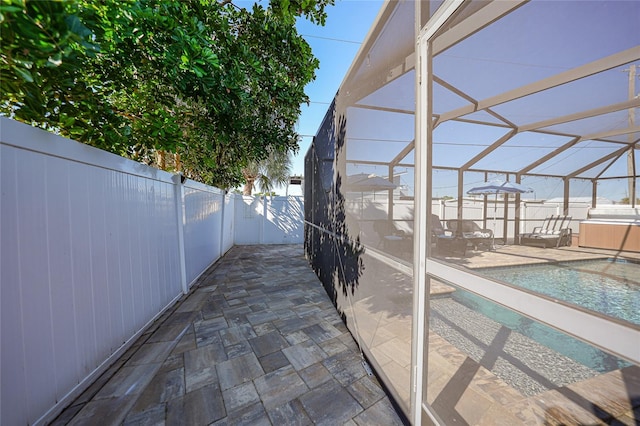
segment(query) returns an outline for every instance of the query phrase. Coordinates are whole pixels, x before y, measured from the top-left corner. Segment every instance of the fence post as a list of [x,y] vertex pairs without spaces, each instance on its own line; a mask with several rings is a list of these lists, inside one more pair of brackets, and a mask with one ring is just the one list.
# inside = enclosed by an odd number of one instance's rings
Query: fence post
[[267,195],[265,195],[261,197],[263,201],[263,208],[261,224],[260,235],[260,244],[265,244],[265,230],[267,218],[267,205],[268,199]]
[[225,216],[227,191],[223,189],[222,194],[221,219],[221,223],[219,231],[220,232],[219,245],[219,249],[220,257],[224,256],[223,255],[224,246]]
[[187,294],[188,290],[186,275],[185,246],[184,241],[184,193],[183,184],[186,179],[182,174],[178,173],[173,175],[172,179],[174,183],[175,200],[178,235],[178,245],[180,269],[180,274],[181,286],[183,294]]

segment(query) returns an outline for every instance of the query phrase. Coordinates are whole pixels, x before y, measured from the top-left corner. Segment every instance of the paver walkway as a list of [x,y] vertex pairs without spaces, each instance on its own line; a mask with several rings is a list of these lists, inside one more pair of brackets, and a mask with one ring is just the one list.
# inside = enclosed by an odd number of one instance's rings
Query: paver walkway
[[59,416],[53,424],[196,425],[253,425],[316,424],[401,425],[401,420],[374,376],[369,376],[362,364],[357,346],[306,260],[301,245],[278,246],[236,246],[202,276],[195,289],[155,322],[131,349]]

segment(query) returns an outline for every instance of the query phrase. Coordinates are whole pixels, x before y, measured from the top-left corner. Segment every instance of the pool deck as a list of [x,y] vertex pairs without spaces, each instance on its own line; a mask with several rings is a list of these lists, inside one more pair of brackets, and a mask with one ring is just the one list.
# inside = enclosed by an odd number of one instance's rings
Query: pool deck
[[[599,374],[548,348],[530,339],[460,305],[456,310],[440,310],[458,304],[446,296],[455,289],[440,283],[432,307],[456,337],[437,333],[432,328],[429,332],[427,401],[449,420],[461,424],[549,425],[602,424],[640,425],[640,366],[636,365]],[[356,303],[354,308],[359,319],[359,329],[365,340],[371,342],[371,351],[397,393],[397,399],[407,406],[409,401],[408,385],[411,366],[409,360],[411,345],[411,318],[410,296],[392,305],[396,298],[382,295],[389,299],[389,312],[377,313],[366,300]],[[440,258],[469,269],[613,258],[640,260],[640,253],[621,252],[577,247],[543,248],[505,244],[491,251],[468,251],[464,257]],[[516,388],[534,384],[534,390],[526,393]],[[384,287],[371,293],[383,293]]]
[[[527,352],[510,352],[507,347],[517,334],[484,320],[473,317],[488,336],[485,343],[476,340],[478,362],[470,360],[466,350],[462,350],[432,331],[429,337],[429,361],[430,375],[437,378],[430,381],[428,388],[429,403],[454,418],[471,423],[484,424],[521,424],[525,425],[604,424],[640,425],[640,367],[635,365],[586,378],[578,381],[545,372],[543,364],[536,368],[537,361]],[[577,247],[543,248],[515,245],[503,245],[491,251],[470,251],[463,257],[447,257],[446,261],[471,269],[615,258],[640,261],[640,253]],[[549,390],[529,396],[521,394],[504,381],[492,373],[496,361],[503,364],[501,368],[508,363],[540,382],[547,383]],[[548,381],[568,381],[563,385],[554,385]],[[557,362],[564,364],[571,360],[559,358]],[[458,318],[453,314],[450,318],[454,323]],[[509,337],[500,336],[506,333]],[[544,351],[538,350],[538,355]]]
[[613,258],[622,258],[640,261],[640,253],[578,247],[543,248],[519,245],[497,245],[495,249],[490,251],[468,251],[464,257],[445,257],[449,262],[472,269],[491,267],[513,266],[572,261]]

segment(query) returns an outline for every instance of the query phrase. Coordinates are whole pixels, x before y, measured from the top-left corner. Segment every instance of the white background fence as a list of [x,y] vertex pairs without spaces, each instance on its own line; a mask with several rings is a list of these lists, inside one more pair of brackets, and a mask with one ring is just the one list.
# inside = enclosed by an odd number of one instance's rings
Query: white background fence
[[0,258],[1,379],[0,424],[5,425],[32,424],[48,420],[76,396],[136,339],[148,325],[181,296],[200,274],[235,244],[303,243],[302,200],[294,197],[263,200],[235,195],[188,180],[182,185],[179,177],[5,118],[0,118]]
[[304,213],[303,201],[302,197],[282,197],[264,198],[241,196],[237,196],[241,203],[237,203],[237,207],[235,211],[235,243],[239,245],[248,244],[278,244],[301,243],[304,239],[303,217]]

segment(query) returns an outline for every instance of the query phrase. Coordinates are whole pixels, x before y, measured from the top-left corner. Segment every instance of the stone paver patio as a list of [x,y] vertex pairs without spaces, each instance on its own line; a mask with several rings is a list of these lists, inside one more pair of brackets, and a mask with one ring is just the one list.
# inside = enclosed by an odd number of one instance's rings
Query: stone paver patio
[[215,265],[204,274],[191,292],[159,318],[131,348],[57,418],[53,424],[196,425],[282,425],[286,424],[355,425],[399,425],[403,423],[375,376],[367,375],[357,346],[306,260],[301,245],[277,246],[235,246]]

